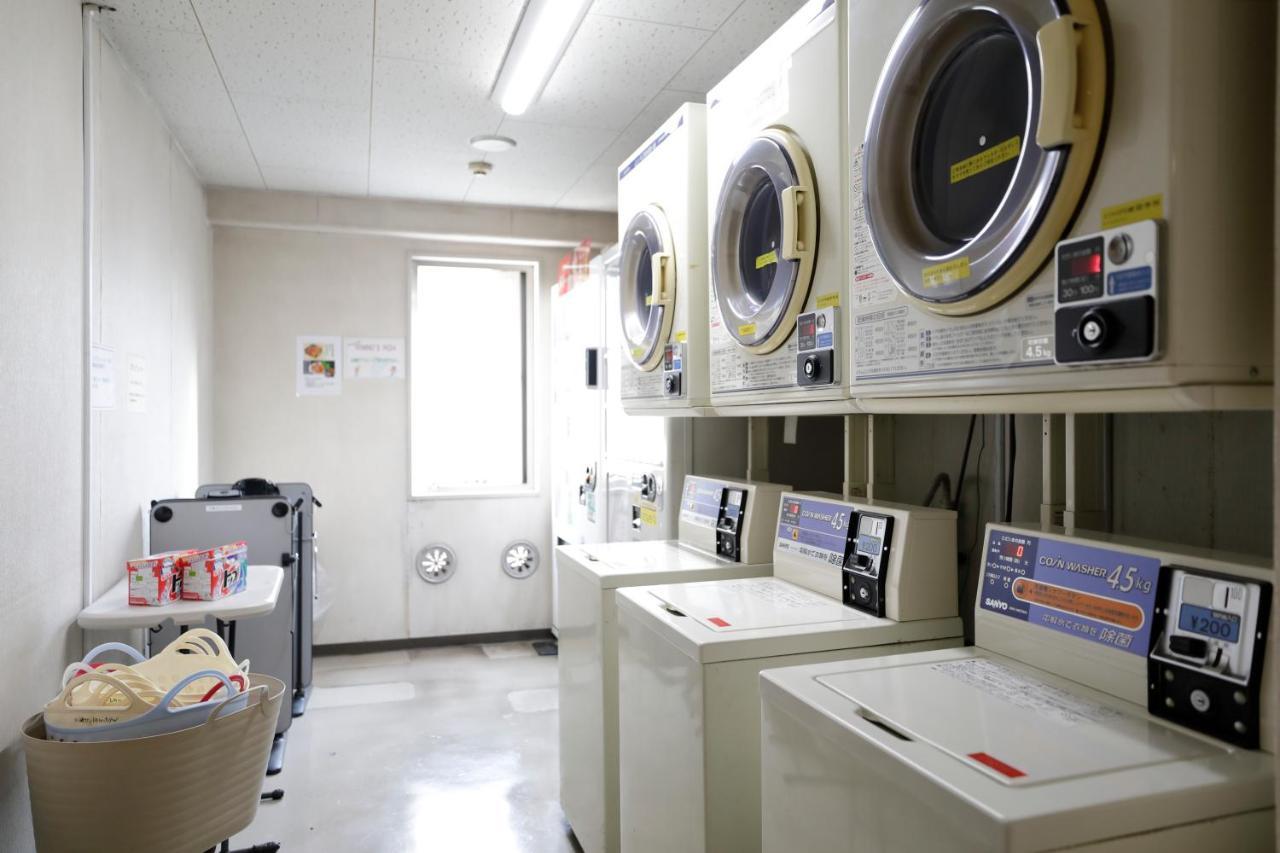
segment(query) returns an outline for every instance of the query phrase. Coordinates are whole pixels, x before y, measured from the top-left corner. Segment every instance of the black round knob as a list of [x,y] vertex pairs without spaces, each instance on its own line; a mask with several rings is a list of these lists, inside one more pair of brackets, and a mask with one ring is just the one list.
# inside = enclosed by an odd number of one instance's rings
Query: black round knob
[[288,514],[289,510],[288,504],[284,502],[276,502],[272,508],[272,514],[278,518],[283,518]]
[[173,515],[173,510],[168,506],[160,506],[154,510],[153,516],[156,521],[162,523],[166,523],[172,519]]
[[1092,310],[1085,313],[1077,325],[1076,336],[1081,345],[1093,349],[1099,349],[1107,344],[1110,332],[1107,314],[1101,310]]
[[813,355],[806,357],[803,366],[803,372],[807,379],[815,379],[819,377],[820,373],[820,361]]
[[670,393],[674,393],[676,381],[674,375],[669,375],[665,377],[664,382],[665,390]]

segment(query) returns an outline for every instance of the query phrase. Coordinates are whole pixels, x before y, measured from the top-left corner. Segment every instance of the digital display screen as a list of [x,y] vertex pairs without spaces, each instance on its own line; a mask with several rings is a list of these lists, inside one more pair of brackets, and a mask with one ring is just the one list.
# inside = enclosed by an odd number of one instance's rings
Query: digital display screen
[[1098,252],[1072,257],[1069,261],[1069,274],[1073,276],[1096,275],[1102,272],[1102,254]]
[[726,518],[736,520],[740,515],[743,498],[743,493],[739,490],[731,490],[726,491],[725,510],[724,514]]
[[858,536],[857,545],[857,550],[861,553],[872,555],[879,555],[881,548],[881,539],[877,537],[862,534]]
[[1235,643],[1239,641],[1241,618],[1237,615],[1185,603],[1180,607],[1178,629],[1214,639]]
[[1027,548],[1024,544],[1006,539],[1000,543],[1000,552],[1003,556],[1018,559],[1023,559]]

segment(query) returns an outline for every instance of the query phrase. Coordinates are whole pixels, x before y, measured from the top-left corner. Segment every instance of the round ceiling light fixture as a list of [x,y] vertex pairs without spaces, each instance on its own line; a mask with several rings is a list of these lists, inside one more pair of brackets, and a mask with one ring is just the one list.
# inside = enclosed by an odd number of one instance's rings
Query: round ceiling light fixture
[[472,137],[469,142],[473,148],[485,152],[499,152],[514,149],[517,144],[515,140],[507,136],[485,134]]

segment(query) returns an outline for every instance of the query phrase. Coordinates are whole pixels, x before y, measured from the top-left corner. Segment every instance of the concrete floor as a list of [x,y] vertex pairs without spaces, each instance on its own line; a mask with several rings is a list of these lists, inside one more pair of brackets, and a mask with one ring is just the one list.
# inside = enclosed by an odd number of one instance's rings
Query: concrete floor
[[280,841],[283,851],[351,851],[397,853],[409,851],[500,853],[575,853],[558,801],[557,658],[537,656],[527,642],[484,647],[468,646],[315,658],[313,706],[291,726],[283,773],[265,780],[264,791],[278,786],[286,791],[283,801],[263,804],[251,829],[233,839],[233,848],[269,841]]

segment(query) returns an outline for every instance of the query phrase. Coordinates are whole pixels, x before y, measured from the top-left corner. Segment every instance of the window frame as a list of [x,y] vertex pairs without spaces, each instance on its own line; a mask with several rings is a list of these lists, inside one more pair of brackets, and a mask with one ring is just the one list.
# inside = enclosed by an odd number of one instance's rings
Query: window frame
[[[406,399],[408,452],[407,497],[410,502],[449,499],[471,499],[525,497],[539,494],[539,474],[536,455],[536,428],[535,407],[537,297],[539,285],[539,264],[536,260],[524,259],[432,255],[413,253],[409,256],[406,301],[408,378]],[[464,486],[435,489],[419,493],[415,491],[414,473],[416,450],[414,409],[416,382],[413,368],[415,344],[414,323],[417,307],[417,289],[419,269],[424,266],[441,267],[509,269],[522,275],[521,302],[523,349],[522,370],[523,405],[522,409],[523,459],[523,483],[488,487]]]

